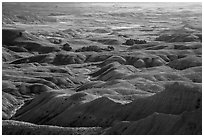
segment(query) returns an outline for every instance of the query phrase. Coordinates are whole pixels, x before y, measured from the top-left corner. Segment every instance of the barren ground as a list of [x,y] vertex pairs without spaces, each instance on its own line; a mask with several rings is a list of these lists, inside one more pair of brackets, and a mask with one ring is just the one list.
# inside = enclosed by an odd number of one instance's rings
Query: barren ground
[[171,134],[202,134],[202,10],[202,3],[7,3],[3,2],[2,7],[3,16],[2,21],[2,115],[2,127],[3,134],[29,134],[33,135],[48,134],[87,134],[129,135],[138,134]]

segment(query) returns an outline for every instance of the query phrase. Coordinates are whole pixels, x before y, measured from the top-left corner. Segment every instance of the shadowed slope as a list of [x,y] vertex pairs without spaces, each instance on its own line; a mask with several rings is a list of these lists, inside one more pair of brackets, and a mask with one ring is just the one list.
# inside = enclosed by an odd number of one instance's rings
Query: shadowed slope
[[[73,101],[74,94],[68,98],[66,96],[54,93],[49,93],[51,98],[44,94],[40,95],[34,99],[33,99],[31,103],[26,105],[19,110],[14,118],[17,120],[21,120],[36,123],[53,125],[64,126],[100,126],[105,127],[110,126],[116,121],[134,121],[139,120],[148,116],[156,112],[168,114],[180,114],[186,111],[192,111],[201,108],[201,88],[199,85],[195,84],[188,85],[181,82],[179,83],[169,84],[165,90],[152,96],[141,98],[135,100],[131,103],[122,105],[122,104],[114,102],[113,100],[108,97],[102,97],[95,99],[90,99],[91,95],[81,91],[80,95],[82,95],[80,100],[75,100],[73,105],[69,104]],[[65,96],[68,100],[64,100]],[[88,101],[83,102],[84,99]],[[33,115],[35,111],[37,114]],[[33,105],[35,106],[33,109]]]

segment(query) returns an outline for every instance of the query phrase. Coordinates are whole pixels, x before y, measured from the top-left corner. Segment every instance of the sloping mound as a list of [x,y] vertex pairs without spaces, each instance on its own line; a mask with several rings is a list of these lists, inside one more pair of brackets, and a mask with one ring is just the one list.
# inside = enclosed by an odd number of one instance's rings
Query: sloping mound
[[162,35],[155,39],[157,41],[173,42],[190,42],[199,41],[199,37],[196,36],[192,34],[173,34],[171,35],[166,34]]
[[65,127],[52,126],[42,125],[38,125],[25,122],[16,121],[12,120],[3,120],[2,123],[2,134],[5,135],[42,135],[91,135],[102,134],[100,133],[104,130],[102,128],[98,127],[81,127],[77,128]]
[[187,28],[183,27],[175,30],[168,30],[161,32],[161,35],[154,40],[158,41],[173,42],[189,42],[200,41],[200,38],[193,33],[193,32],[188,30]]
[[[193,110],[201,108],[201,86],[196,84],[191,83],[178,82],[176,82],[172,84],[167,84],[165,90],[155,95],[148,98],[137,100],[134,101],[127,106],[126,110],[127,116],[126,120],[131,121],[133,121],[138,120],[156,112],[168,114],[180,114],[185,111],[193,111]],[[144,108],[148,108],[149,109],[144,109]]]
[[40,124],[52,125],[65,126],[87,126],[85,127],[96,126],[108,127],[117,121],[136,121],[144,118],[156,112],[161,113],[168,114],[179,115],[186,111],[192,111],[197,110],[201,108],[201,86],[198,84],[186,83],[182,82],[167,85],[165,90],[161,92],[151,96],[146,96],[142,98],[135,99],[132,103],[126,104],[117,103],[112,99],[108,97],[100,97],[94,96],[84,92],[77,93],[70,96],[64,94],[54,93],[44,93],[38,96],[29,103],[20,109],[13,118],[19,120]]
[[126,76],[129,75],[133,74],[134,73],[125,66],[126,65],[121,65],[121,64],[117,62],[112,62],[114,63],[111,63],[103,67],[99,70],[91,74],[90,75],[94,77],[94,79],[105,81],[109,81],[117,79],[121,79]]
[[198,83],[202,83],[202,66],[198,66],[196,67],[191,67],[187,69],[183,70],[182,69],[182,73],[181,71],[182,75],[186,77],[187,78],[188,78],[194,82]]
[[[70,96],[67,95],[63,93],[60,94],[55,92],[55,93],[51,92],[53,93],[43,93],[35,98],[31,102],[20,109],[17,112],[13,119],[30,122],[32,123],[39,124],[53,125],[70,126],[88,127],[99,126],[98,122],[100,122],[102,126],[103,125],[107,125],[109,123],[104,123],[108,120],[102,121],[101,122],[99,118],[99,117],[103,118],[105,114],[105,117],[109,116],[111,113],[102,113],[106,111],[112,112],[113,110],[114,112],[114,108],[121,104],[117,104],[109,99],[105,97],[100,98],[96,99],[96,97],[92,95],[85,93],[82,92],[74,94]],[[110,106],[108,108],[104,108],[104,106],[108,106],[106,105]],[[96,108],[101,108],[99,109]]]
[[102,62],[100,65],[100,66],[104,66],[114,62],[117,62],[121,64],[126,64],[126,61],[123,57],[119,56],[112,56]]
[[87,56],[86,54],[87,57],[86,62],[96,62],[103,61],[108,58],[112,56],[108,54],[99,54],[95,52],[93,52],[89,53]]
[[185,50],[190,49],[195,50],[193,49],[198,49],[202,48],[202,43],[196,42],[194,43],[190,43],[185,45],[181,44],[178,44],[174,45],[174,49],[179,50]]
[[201,135],[202,133],[202,123],[200,119],[202,118],[202,113],[201,109],[190,112],[185,112],[179,115],[164,114],[160,113],[155,113],[143,119],[136,121],[130,122],[126,121],[122,122],[119,122],[105,132],[105,134],[110,135],[191,135]]
[[69,90],[64,90],[66,91],[52,91],[44,92],[37,96],[31,101],[26,104],[25,105],[25,106],[19,109],[13,118],[14,119],[21,119],[21,121],[25,121],[34,123],[38,124],[42,124],[46,123],[62,113],[64,110],[72,108],[75,106],[79,106],[77,105],[87,102],[89,102],[97,98],[97,96],[91,95],[87,93],[82,92],[78,93],[76,93],[70,96],[73,92]]
[[117,62],[114,62],[109,64],[105,66],[104,66],[100,69],[94,72],[89,74],[90,76],[95,77],[100,75],[106,71],[110,69],[114,69],[118,68],[121,64]]
[[88,90],[86,89],[98,88],[94,90],[99,90],[100,87],[103,91],[103,88],[111,89],[114,88],[119,88],[117,89],[123,88],[127,88],[135,90],[133,89],[135,88],[134,85],[124,80],[116,79],[108,81],[105,82],[103,81],[97,81],[91,82],[93,81],[84,84],[79,87],[78,87],[77,91]]
[[140,58],[134,61],[133,66],[137,68],[146,68],[144,67],[148,68],[151,67],[162,66],[166,64],[166,63],[162,58],[158,57],[148,57],[144,58]]
[[202,59],[201,57],[193,56],[187,56],[187,57],[171,61],[168,65],[173,68],[180,70],[183,70],[191,67],[202,66]]
[[76,89],[77,92],[80,91],[92,88],[95,88],[104,83],[106,82],[100,81],[91,81],[89,82],[84,84],[80,86]]

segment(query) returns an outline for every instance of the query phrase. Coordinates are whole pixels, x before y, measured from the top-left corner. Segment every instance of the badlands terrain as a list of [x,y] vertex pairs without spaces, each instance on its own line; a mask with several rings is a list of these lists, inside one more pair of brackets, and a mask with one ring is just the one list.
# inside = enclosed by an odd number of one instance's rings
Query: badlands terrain
[[2,103],[2,134],[7,135],[26,135],[61,134],[74,135],[142,135],[151,134],[149,135],[202,134],[202,18],[202,3],[196,3],[7,3],[3,2],[2,7]]

